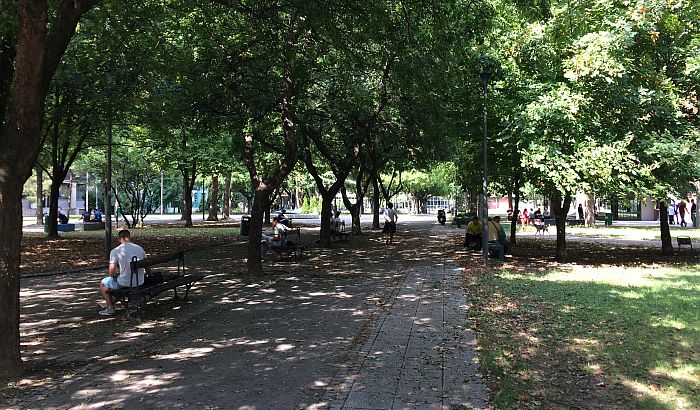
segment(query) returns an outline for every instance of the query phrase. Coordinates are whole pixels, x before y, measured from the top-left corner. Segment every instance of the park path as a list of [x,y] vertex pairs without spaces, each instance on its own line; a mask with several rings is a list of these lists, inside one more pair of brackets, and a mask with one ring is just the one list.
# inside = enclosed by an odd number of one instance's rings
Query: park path
[[476,344],[473,332],[466,326],[467,302],[463,289],[460,269],[441,266],[426,266],[409,271],[394,294],[389,308],[375,323],[369,337],[360,350],[359,360],[346,370],[336,401],[331,403],[334,409],[393,409],[416,408],[426,409],[484,408],[487,401],[487,389],[478,372],[478,363],[475,350]]
[[[187,266],[208,273],[204,281],[194,288],[193,301],[184,306],[165,300],[153,304],[142,320],[97,317],[95,285],[102,273],[83,273],[54,278],[27,278],[22,285],[22,311],[24,355],[34,366],[52,369],[52,377],[34,382],[37,387],[25,388],[5,404],[11,409],[186,408],[233,409],[321,408],[374,409],[422,408],[486,407],[487,393],[480,377],[466,310],[466,296],[454,248],[454,230],[429,223],[402,224],[395,245],[385,248],[377,231],[336,245],[331,251],[316,249],[300,264],[278,263],[263,279],[230,275],[241,262],[235,251],[244,243],[213,248],[189,262]],[[44,300],[56,286],[67,292],[59,305],[47,309]]]

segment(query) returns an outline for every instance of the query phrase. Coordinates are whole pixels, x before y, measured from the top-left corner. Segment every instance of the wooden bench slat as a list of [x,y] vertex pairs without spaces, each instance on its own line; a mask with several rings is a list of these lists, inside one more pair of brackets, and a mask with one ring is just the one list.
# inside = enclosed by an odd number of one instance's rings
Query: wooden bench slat
[[157,256],[150,256],[144,259],[135,262],[131,262],[131,268],[132,270],[149,267],[176,260],[184,260],[184,251],[179,251],[168,254]]

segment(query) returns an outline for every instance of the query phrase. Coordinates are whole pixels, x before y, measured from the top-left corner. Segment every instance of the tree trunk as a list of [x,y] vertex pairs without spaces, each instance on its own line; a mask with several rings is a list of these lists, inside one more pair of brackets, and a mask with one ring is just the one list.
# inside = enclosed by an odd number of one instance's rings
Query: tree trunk
[[49,231],[46,237],[54,239],[58,238],[57,223],[59,202],[60,188],[62,183],[62,179],[59,181],[55,176],[51,181],[49,203],[49,216],[48,214],[49,222]]
[[658,200],[659,207],[660,225],[660,229],[662,248],[662,254],[665,256],[672,256],[674,252],[673,249],[672,240],[670,232],[668,212],[667,205],[663,200]]
[[[0,191],[2,195],[0,202],[0,237],[4,239],[0,241],[0,330],[0,381],[21,375],[22,365],[20,353],[19,308],[20,247],[22,235],[22,227],[21,202],[22,184],[16,179],[0,178]],[[15,165],[11,162],[5,162],[0,167],[0,175],[11,175],[13,171],[9,169]]]
[[192,194],[196,177],[196,160],[193,158],[191,168],[185,168],[181,170],[183,177],[183,201],[182,218],[185,222],[185,227],[193,227],[192,217],[193,207]]
[[588,194],[587,196],[585,218],[585,222],[587,227],[595,227],[595,212],[594,208],[595,204],[595,198],[593,194]]
[[[18,44],[0,40],[6,47],[0,54],[0,68],[3,72],[0,76],[0,198],[0,278],[0,360],[0,383],[4,384],[7,379],[21,374],[22,369],[19,333],[19,287],[22,228],[21,196],[23,185],[30,175],[41,146],[41,134],[45,100],[51,80],[83,14],[90,10],[99,0],[62,1],[50,24],[51,29],[47,31],[48,1],[25,1],[17,2],[19,21],[16,38]],[[5,98],[5,92],[12,89],[12,99]]]
[[210,193],[209,198],[209,214],[206,221],[218,221],[218,203],[219,189],[218,174],[212,174],[212,180]]
[[44,200],[43,191],[43,172],[40,166],[35,167],[37,180],[36,192],[36,218],[37,224],[42,225],[44,224],[43,217]]
[[372,229],[380,229],[380,219],[379,215],[380,201],[380,195],[377,177],[379,176],[374,175],[372,179],[373,188],[372,205],[373,220],[372,225]]
[[508,204],[508,209],[514,210],[513,209],[513,192],[509,190],[509,192],[507,192]]
[[518,218],[520,195],[520,171],[517,171],[514,177],[514,184],[513,188],[514,194],[514,200],[512,206],[512,218],[510,230],[510,242],[512,247],[517,244],[517,239],[516,233],[518,222]]
[[566,240],[566,219],[572,200],[571,194],[567,193],[564,195],[563,202],[560,193],[557,193],[551,197],[551,204],[552,210],[556,218],[557,237],[556,240],[556,261],[563,262],[568,259],[568,254]]
[[262,274],[261,251],[261,244],[264,210],[269,210],[270,206],[269,201],[269,189],[262,188],[255,190],[251,212],[250,227],[249,231],[247,255],[248,259],[247,261],[248,273],[257,275]]
[[320,246],[325,247],[329,247],[331,242],[330,231],[330,222],[332,215],[333,210],[332,209],[333,200],[338,191],[334,192],[327,191],[325,195],[321,195],[320,230],[320,237],[319,235]]
[[231,184],[232,172],[229,171],[226,176],[225,181],[222,214],[222,219],[229,219],[231,210]]
[[344,206],[349,210],[351,217],[351,231],[354,235],[358,235],[362,234],[361,225],[361,209],[363,198],[361,195],[356,194],[356,202],[353,204],[350,200],[347,194],[345,187],[342,187],[341,190]]

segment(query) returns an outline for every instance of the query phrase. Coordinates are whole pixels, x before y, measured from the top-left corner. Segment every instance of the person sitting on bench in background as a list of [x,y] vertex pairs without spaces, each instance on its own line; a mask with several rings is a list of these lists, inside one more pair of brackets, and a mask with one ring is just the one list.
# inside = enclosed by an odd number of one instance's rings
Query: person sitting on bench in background
[[497,232],[498,232],[496,241],[504,247],[504,253],[509,255],[510,246],[510,242],[506,238],[506,233],[504,227],[500,224],[501,220],[500,216],[494,216],[492,222],[491,222],[494,227],[497,227]]
[[330,222],[330,228],[332,232],[339,232],[341,223],[340,214],[341,213],[339,210],[335,210]]
[[130,264],[134,256],[140,261],[146,258],[146,254],[143,248],[135,243],[131,242],[130,232],[123,228],[118,234],[119,245],[110,252],[109,263],[109,276],[102,280],[99,287],[102,295],[106,303],[106,308],[98,313],[104,316],[109,316],[114,315],[115,311],[114,304],[116,301],[109,293],[109,289],[118,289],[132,286],[135,287],[144,284],[146,274],[150,274],[150,269],[139,269],[135,279],[132,281]]
[[60,224],[68,224],[69,220],[69,218],[60,211],[59,209],[57,218],[58,218]]
[[277,216],[278,223],[279,223],[287,227],[289,227],[291,225],[291,221],[286,217],[286,211],[283,207],[280,212]]
[[263,233],[261,236],[261,258],[264,262],[268,249],[272,246],[278,247],[283,245],[283,234],[289,230],[288,227],[280,223],[279,222],[278,217],[274,217],[272,221],[272,235],[267,235]]
[[91,217],[92,217],[90,210],[87,210],[87,209],[82,213],[81,214],[81,219],[82,219],[84,223],[89,222],[91,221]]
[[[494,250],[497,254],[498,259],[503,260],[505,252],[505,247],[498,241],[501,228],[500,225],[500,217],[496,217],[489,220],[488,238],[489,242],[488,246],[489,248],[489,253]],[[496,222],[496,218],[498,218],[498,222]]]
[[98,210],[100,209],[94,209],[94,215],[93,222],[102,222],[102,213]]
[[479,250],[482,246],[482,235],[483,227],[482,223],[478,220],[477,216],[473,216],[468,224],[466,228],[466,232],[464,244],[465,247],[475,250]]

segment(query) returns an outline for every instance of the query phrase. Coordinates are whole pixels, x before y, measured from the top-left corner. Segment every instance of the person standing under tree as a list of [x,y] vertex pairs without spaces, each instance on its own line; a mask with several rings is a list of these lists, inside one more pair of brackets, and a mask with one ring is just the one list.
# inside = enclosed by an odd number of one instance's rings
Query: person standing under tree
[[682,200],[678,203],[677,208],[677,210],[680,217],[680,226],[687,227],[687,224],[685,220],[685,216],[687,208],[687,206],[684,200]]
[[668,209],[668,217],[669,225],[674,225],[675,223],[675,218],[676,208],[675,201],[671,200],[671,201],[668,206],[667,211]]
[[386,240],[386,244],[393,243],[393,236],[396,231],[397,212],[393,208],[393,203],[389,202],[383,214],[385,223],[384,224],[383,233],[387,236]]
[[697,210],[697,206],[695,202],[695,199],[691,199],[691,206],[690,210],[692,223],[693,223],[693,227],[696,227],[697,225],[696,221],[697,215],[696,216]]
[[578,216],[580,220],[583,220],[584,218],[584,212],[582,204],[579,203],[578,208]]

